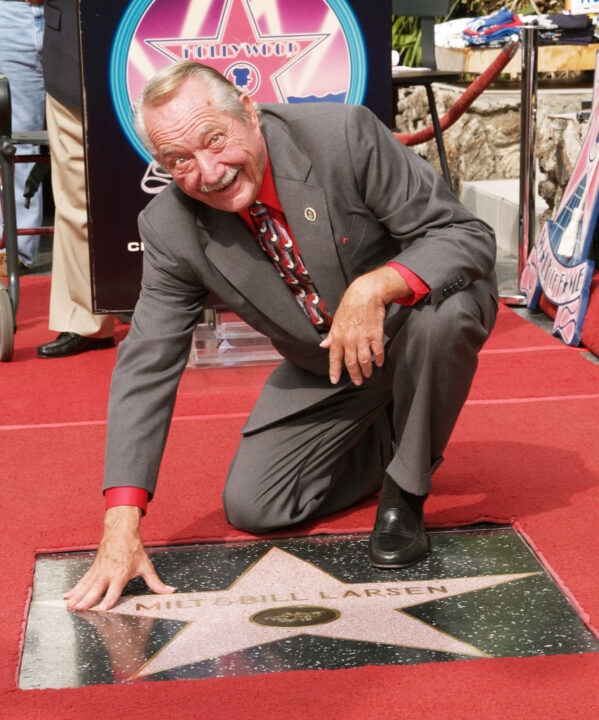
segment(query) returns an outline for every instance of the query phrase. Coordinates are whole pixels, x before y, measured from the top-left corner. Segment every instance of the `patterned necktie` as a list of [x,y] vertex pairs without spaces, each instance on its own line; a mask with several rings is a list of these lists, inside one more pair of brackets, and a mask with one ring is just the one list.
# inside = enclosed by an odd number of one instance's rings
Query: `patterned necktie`
[[302,260],[298,249],[293,239],[282,224],[271,215],[266,205],[256,201],[249,209],[250,215],[257,230],[259,245],[271,260],[279,274],[290,288],[301,308],[316,328],[320,331],[326,331],[330,328],[332,320],[325,307],[324,301],[320,296]]

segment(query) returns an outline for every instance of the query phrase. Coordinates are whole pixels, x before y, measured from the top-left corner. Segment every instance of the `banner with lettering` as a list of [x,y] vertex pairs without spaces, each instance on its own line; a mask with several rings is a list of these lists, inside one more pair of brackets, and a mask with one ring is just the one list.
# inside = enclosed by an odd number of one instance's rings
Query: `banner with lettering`
[[596,69],[592,112],[587,133],[578,158],[553,220],[545,222],[538,239],[529,256],[521,277],[521,288],[526,295],[529,308],[536,309],[542,292],[557,308],[553,332],[568,344],[577,346],[580,342],[594,268],[594,262],[588,259],[599,210],[599,105],[596,92],[599,75]]
[[127,311],[133,309],[139,289],[143,248],[137,232],[137,216],[153,195],[171,181],[154,163],[134,131],[132,108],[145,82],[163,65],[182,59],[196,60],[215,67],[257,102],[287,102],[330,101],[368,105],[387,125],[391,122],[390,58],[390,0],[254,0],[132,0],[127,3],[108,3],[104,0],[79,0],[82,46],[90,248],[93,305],[96,312]]

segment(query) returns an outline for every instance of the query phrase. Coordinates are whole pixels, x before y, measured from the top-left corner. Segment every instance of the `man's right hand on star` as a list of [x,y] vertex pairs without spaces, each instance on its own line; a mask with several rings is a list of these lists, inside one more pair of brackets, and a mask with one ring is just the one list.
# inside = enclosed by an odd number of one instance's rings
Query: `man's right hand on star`
[[104,523],[104,533],[92,565],[80,580],[64,597],[68,610],[86,610],[92,608],[99,611],[108,610],[115,605],[128,581],[135,577],[142,577],[151,591],[160,594],[174,593],[175,587],[165,585],[158,576],[141,540],[140,530],[141,510],[133,506],[115,506],[106,511]]

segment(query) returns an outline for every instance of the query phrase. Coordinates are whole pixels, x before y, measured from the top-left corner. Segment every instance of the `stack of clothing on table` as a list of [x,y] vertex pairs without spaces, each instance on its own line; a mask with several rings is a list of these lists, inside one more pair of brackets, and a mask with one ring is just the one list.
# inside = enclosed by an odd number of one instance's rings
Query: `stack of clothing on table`
[[467,23],[466,27],[462,29],[461,36],[465,46],[490,48],[502,46],[513,39],[517,39],[520,29],[525,26],[539,27],[539,44],[543,45],[558,44],[579,44],[584,45],[599,41],[595,34],[595,27],[590,17],[586,14],[574,15],[565,13],[537,15],[518,15],[505,8],[490,16],[475,18]]
[[593,22],[589,16],[585,14],[580,15],[560,14],[553,14],[549,15],[540,16],[538,24],[540,29],[539,34],[539,44],[543,45],[560,44],[577,44],[584,45],[589,44],[598,40],[595,35]]
[[488,17],[479,17],[469,22],[462,33],[462,37],[468,46],[493,47],[499,47],[516,38],[523,23],[519,16],[515,14],[506,8]]

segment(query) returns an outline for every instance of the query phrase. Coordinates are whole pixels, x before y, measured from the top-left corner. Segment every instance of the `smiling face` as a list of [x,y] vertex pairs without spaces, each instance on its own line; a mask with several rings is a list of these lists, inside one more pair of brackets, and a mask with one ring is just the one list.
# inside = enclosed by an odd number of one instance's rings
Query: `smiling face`
[[188,195],[214,208],[230,212],[238,212],[250,206],[255,199],[260,188],[267,161],[267,150],[256,113],[250,98],[242,94],[240,101],[248,116],[247,120],[219,109],[215,104],[205,83],[195,77],[185,81],[174,95],[162,104],[143,108],[143,118],[147,133],[157,151],[156,158],[170,173],[178,186]]

